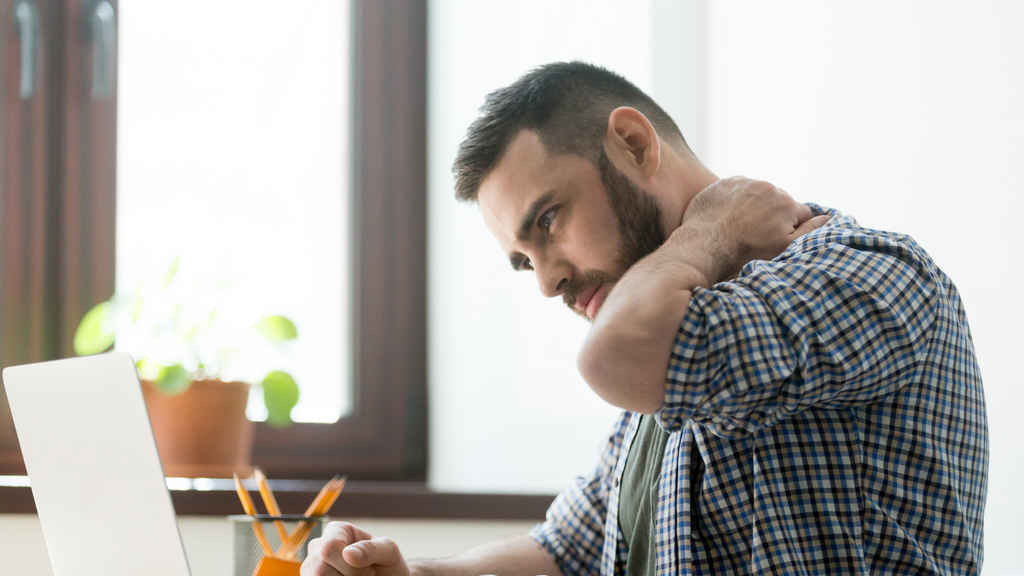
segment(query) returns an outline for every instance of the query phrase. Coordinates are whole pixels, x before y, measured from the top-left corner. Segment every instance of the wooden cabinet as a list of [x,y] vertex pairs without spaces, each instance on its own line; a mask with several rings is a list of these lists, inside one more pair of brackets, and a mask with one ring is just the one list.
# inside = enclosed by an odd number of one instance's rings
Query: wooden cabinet
[[[110,297],[114,290],[116,125],[116,1],[74,0],[0,0],[0,251],[0,365],[7,366],[72,356],[72,336],[80,318],[91,306]],[[0,475],[24,473],[5,394],[0,393]]]

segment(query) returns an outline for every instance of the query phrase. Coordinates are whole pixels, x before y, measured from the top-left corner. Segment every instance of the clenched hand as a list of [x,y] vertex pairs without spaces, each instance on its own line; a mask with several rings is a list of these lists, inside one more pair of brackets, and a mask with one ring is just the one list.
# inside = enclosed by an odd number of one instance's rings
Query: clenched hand
[[367,532],[351,524],[344,522],[331,522],[326,528],[322,536],[311,541],[308,546],[308,554],[300,569],[301,576],[409,576],[410,572],[396,544],[388,538],[374,538]]

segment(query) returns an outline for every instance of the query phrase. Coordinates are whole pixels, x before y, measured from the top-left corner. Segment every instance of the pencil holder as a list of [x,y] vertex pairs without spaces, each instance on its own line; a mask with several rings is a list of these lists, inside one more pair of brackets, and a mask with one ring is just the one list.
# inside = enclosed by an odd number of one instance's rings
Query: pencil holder
[[329,519],[327,516],[307,517],[300,515],[284,515],[280,516],[260,515],[237,515],[227,517],[233,523],[234,537],[234,576],[298,576],[301,563],[305,558],[309,541],[320,536]]

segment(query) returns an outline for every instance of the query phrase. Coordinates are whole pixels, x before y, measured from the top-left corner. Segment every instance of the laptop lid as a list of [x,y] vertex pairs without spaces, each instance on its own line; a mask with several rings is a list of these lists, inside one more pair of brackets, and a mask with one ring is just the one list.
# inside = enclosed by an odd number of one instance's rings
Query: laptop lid
[[113,353],[6,368],[3,372],[3,379],[53,570],[54,576],[140,574],[159,576],[189,576],[189,570],[133,359],[127,354]]

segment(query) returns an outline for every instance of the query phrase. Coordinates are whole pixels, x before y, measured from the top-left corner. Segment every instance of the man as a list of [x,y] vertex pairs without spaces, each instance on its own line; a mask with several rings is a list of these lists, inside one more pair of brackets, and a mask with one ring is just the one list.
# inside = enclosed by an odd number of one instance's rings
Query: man
[[836,211],[797,203],[767,183],[737,178],[719,180],[692,154],[671,118],[635,86],[611,72],[581,63],[557,63],[534,70],[510,86],[492,93],[469,129],[454,166],[458,199],[478,202],[486,223],[516,270],[533,270],[545,297],[560,296],[573,311],[594,321],[577,363],[588,384],[605,400],[625,410],[594,473],[560,494],[531,535],[489,543],[447,560],[404,561],[397,545],[345,523],[332,523],[323,537],[310,543],[305,575],[480,574],[946,574],[979,573],[982,562],[982,521],[986,490],[987,442],[983,394],[967,321],[956,288],[911,237],[867,229]]

